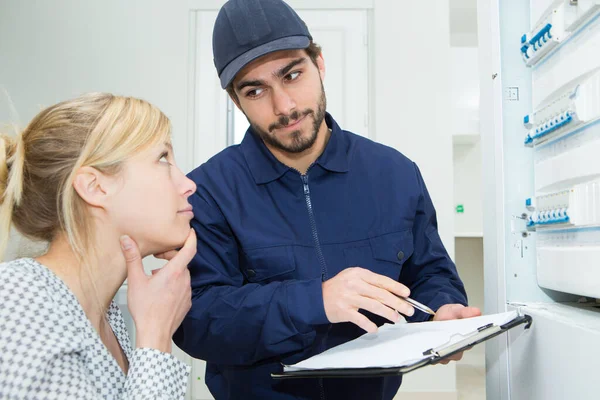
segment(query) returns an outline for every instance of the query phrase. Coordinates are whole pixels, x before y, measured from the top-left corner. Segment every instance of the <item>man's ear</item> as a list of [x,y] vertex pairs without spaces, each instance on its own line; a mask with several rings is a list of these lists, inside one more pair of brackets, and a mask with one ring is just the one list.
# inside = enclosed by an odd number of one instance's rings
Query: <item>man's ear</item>
[[91,167],[81,167],[76,174],[73,183],[73,187],[78,194],[84,201],[92,206],[104,208],[107,203],[108,197],[107,185],[108,185],[107,177],[95,168]]
[[322,81],[324,81],[326,73],[326,71],[324,59],[322,52],[317,58],[316,60],[318,69],[319,69],[319,73]]

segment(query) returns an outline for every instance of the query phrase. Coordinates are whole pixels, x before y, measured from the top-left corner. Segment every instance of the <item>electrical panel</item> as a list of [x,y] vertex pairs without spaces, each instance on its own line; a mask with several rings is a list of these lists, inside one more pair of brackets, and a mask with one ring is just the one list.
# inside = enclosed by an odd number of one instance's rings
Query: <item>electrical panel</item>
[[528,130],[524,142],[528,146],[535,144],[540,144],[551,139],[566,135],[600,118],[600,70],[596,70],[589,76],[567,85],[566,89],[562,90],[556,95],[551,97],[549,101],[533,113],[524,117],[524,125]]
[[600,11],[600,1],[594,0],[557,0],[550,6],[536,24],[532,28],[529,32],[523,34],[521,38],[521,54],[527,66],[534,66],[548,56],[559,46],[588,21],[596,16]]
[[533,110],[523,117],[523,144],[533,152],[534,185],[532,196],[524,200],[527,233],[535,240],[536,278],[539,286],[570,294],[600,298],[600,82],[600,57],[590,53],[584,67],[572,68],[573,63],[586,58],[581,48],[592,47],[594,37],[600,38],[600,1],[578,1],[560,0],[553,3],[521,38],[519,45],[525,66],[533,69],[533,80],[539,83],[533,86]]

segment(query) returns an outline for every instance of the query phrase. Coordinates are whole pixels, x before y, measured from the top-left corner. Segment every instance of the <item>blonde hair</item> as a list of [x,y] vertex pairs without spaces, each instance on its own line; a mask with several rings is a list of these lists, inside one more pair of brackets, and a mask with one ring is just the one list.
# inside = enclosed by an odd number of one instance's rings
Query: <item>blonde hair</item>
[[171,128],[169,119],[157,108],[146,101],[130,97],[115,96],[107,93],[91,93],[49,107],[40,112],[16,138],[0,135],[0,261],[4,256],[11,224],[25,236],[33,239],[51,242],[60,233],[65,233],[71,247],[81,263],[85,264],[94,249],[94,232],[85,201],[79,197],[73,186],[74,179],[80,167],[89,166],[107,174],[117,174],[125,161],[137,152],[156,144],[170,142]]

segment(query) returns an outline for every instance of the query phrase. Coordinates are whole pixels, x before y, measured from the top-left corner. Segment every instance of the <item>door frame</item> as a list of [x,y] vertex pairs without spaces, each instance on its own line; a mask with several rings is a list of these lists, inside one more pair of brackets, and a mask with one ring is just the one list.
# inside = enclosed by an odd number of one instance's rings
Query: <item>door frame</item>
[[[480,101],[480,123],[483,179],[483,202],[490,212],[484,213],[483,220],[484,264],[484,310],[486,314],[499,313],[507,311],[506,283],[506,257],[505,224],[506,214],[504,196],[504,159],[502,104],[502,88],[500,32],[500,5],[498,1],[478,0],[477,5],[478,18]],[[500,340],[486,342],[486,392],[489,400],[510,400],[509,359],[508,335]]]

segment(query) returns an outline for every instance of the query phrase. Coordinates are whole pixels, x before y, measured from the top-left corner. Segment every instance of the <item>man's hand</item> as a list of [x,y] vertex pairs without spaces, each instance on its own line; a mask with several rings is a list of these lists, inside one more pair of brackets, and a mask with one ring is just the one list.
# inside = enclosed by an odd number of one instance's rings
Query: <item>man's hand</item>
[[[474,307],[466,307],[460,304],[446,304],[438,309],[435,316],[434,315],[433,321],[438,321],[460,319],[475,317],[480,316],[481,312],[478,308]],[[460,352],[440,362],[442,364],[447,364],[452,360],[456,361],[461,360],[464,352]]]
[[407,287],[392,279],[358,267],[352,267],[344,270],[334,277],[322,283],[324,306],[327,318],[332,323],[351,322],[368,332],[377,332],[377,326],[357,310],[362,309],[381,316],[393,322],[397,322],[399,317],[397,311],[409,316],[413,315],[414,311],[413,307],[398,296],[409,297],[410,291]]

